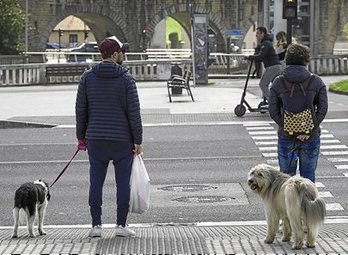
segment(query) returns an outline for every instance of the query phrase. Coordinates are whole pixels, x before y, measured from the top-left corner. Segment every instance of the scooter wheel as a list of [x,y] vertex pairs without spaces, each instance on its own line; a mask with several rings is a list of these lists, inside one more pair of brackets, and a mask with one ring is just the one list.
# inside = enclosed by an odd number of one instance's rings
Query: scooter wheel
[[236,116],[240,117],[244,115],[246,111],[246,107],[244,105],[240,104],[235,107],[234,112]]

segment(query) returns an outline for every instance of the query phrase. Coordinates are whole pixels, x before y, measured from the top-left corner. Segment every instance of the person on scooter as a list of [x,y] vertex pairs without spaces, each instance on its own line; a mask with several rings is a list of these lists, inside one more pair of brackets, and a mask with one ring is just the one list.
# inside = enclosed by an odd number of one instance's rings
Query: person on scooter
[[260,26],[256,30],[256,36],[257,40],[261,42],[260,48],[259,52],[253,55],[248,56],[244,57],[249,60],[257,62],[258,61],[263,62],[265,69],[263,74],[259,83],[262,93],[264,100],[259,105],[259,107],[268,107],[268,102],[270,95],[269,86],[272,81],[282,72],[282,67],[280,63],[278,55],[276,53],[272,43],[273,39],[272,35],[268,34],[265,27]]

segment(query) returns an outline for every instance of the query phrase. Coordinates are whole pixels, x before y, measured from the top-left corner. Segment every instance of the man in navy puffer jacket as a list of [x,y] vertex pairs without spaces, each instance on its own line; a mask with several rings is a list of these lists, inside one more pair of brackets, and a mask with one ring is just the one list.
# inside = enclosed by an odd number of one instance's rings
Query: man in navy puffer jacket
[[140,105],[137,90],[134,79],[126,68],[122,66],[123,56],[129,45],[122,43],[114,36],[104,39],[99,46],[103,61],[84,73],[81,78],[77,93],[75,110],[76,114],[76,133],[79,149],[88,151],[90,166],[90,178],[89,203],[92,220],[92,228],[89,234],[90,237],[98,237],[102,235],[101,221],[102,209],[102,192],[109,162],[113,161],[117,191],[117,220],[116,235],[121,236],[135,235],[134,231],[130,230],[126,224],[130,195],[130,188],[129,184],[134,153],[143,154],[142,143],[142,124],[140,112]]

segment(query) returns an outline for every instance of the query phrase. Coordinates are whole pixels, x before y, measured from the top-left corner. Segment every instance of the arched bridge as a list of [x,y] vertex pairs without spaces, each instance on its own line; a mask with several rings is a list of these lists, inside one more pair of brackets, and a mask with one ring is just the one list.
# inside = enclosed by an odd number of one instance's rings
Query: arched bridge
[[[132,51],[140,51],[144,40],[142,32],[145,27],[146,35],[146,40],[150,41],[153,35],[155,26],[168,15],[178,21],[190,36],[190,18],[192,13],[209,13],[209,27],[216,34],[218,51],[225,51],[226,45],[226,34],[229,29],[240,29],[246,31],[256,23],[262,25],[264,10],[263,6],[270,2],[269,0],[49,0],[45,1],[29,0],[21,0],[21,5],[25,7],[25,1],[29,1],[28,15],[29,19],[29,51],[41,51],[45,50],[50,33],[57,24],[69,15],[73,15],[83,20],[90,28],[99,43],[106,35],[115,35],[121,39],[130,43]],[[348,22],[348,2],[344,0],[302,0],[301,2],[311,4],[311,13],[313,21],[316,25],[312,27],[311,36],[316,54],[331,54],[337,37],[343,37],[343,26]]]

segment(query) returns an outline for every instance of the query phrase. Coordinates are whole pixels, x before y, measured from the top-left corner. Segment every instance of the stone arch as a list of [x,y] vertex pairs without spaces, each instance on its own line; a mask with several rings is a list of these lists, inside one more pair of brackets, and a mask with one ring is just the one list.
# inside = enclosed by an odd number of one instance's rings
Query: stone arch
[[40,36],[34,36],[31,42],[30,48],[36,51],[44,51],[46,47],[46,43],[52,31],[57,24],[62,20],[70,15],[74,15],[82,20],[88,25],[95,36],[98,43],[109,34],[111,35],[115,35],[122,41],[128,41],[132,47],[135,43],[132,36],[123,31],[127,31],[127,26],[124,20],[124,14],[120,14],[112,11],[110,9],[99,7],[95,5],[83,5],[85,6],[77,5],[67,5],[56,15],[52,16],[48,23],[43,30],[40,31]]
[[[157,11],[157,12],[153,17],[147,27],[148,29],[148,37],[152,38],[155,28],[157,24],[168,16],[172,17],[180,23],[191,39],[191,33],[190,18],[191,8],[188,3],[182,3],[180,4],[171,5],[167,7]],[[227,31],[222,22],[219,16],[215,14],[210,14],[209,19],[209,26],[217,33],[218,49],[220,51],[224,51],[225,47],[225,43],[224,36]],[[195,5],[193,12],[198,13],[210,13],[211,11],[200,5]]]

